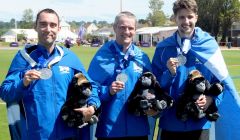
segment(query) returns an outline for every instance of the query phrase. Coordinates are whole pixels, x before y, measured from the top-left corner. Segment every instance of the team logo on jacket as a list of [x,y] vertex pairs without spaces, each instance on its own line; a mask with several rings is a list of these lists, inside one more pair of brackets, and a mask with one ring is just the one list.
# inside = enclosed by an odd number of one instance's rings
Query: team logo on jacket
[[135,61],[133,64],[133,68],[134,72],[141,73],[143,72],[143,67],[137,63]]
[[195,61],[196,64],[202,64],[200,60],[196,58]]
[[59,69],[60,73],[69,73],[70,72],[70,68],[65,66],[59,66]]

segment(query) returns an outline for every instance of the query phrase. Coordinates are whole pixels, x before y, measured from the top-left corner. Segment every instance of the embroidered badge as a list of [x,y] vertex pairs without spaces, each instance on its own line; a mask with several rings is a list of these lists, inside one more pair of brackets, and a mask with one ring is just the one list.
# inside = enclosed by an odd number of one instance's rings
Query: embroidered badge
[[70,72],[70,68],[65,66],[59,66],[59,69],[60,73],[69,73]]
[[133,71],[138,73],[142,73],[143,71],[143,67],[142,66],[135,62],[133,64]]

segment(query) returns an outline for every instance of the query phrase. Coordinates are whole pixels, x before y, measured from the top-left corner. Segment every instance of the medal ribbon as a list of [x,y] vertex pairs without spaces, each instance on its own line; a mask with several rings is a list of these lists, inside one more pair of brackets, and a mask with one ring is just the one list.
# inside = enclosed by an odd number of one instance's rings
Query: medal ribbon
[[60,56],[53,57],[55,58],[51,60],[48,64],[48,68],[51,68],[52,65],[58,62],[62,59],[64,53],[62,49],[58,46],[56,46],[56,47],[60,54]]
[[[131,44],[126,53],[127,54],[125,54],[123,59],[121,60],[118,55],[118,60],[119,64],[116,69],[116,71],[118,74],[121,73],[122,70],[127,67],[128,62],[134,55],[134,53],[132,45]],[[117,44],[116,43],[115,41],[114,44],[114,49],[116,54],[117,52],[121,53],[121,52]]]
[[23,57],[30,65],[32,67],[36,66],[37,64],[30,56],[26,51],[25,48],[21,50],[20,49],[20,53]]
[[[42,65],[44,66],[42,67],[46,67],[51,68],[52,65],[60,61],[63,56],[64,52],[63,51],[61,47],[60,49],[60,47],[56,45],[56,47],[60,54],[60,56],[50,57],[46,62],[42,63],[44,62],[39,62],[44,64],[39,64]],[[31,66],[32,67],[36,66],[37,65],[36,61],[32,59],[30,55],[26,52],[26,48],[25,48],[21,50],[20,49],[20,53],[23,57]]]
[[182,40],[179,34],[177,34],[177,39],[178,45],[177,49],[178,55],[187,54],[187,53],[191,48],[191,43],[190,39],[184,38]]

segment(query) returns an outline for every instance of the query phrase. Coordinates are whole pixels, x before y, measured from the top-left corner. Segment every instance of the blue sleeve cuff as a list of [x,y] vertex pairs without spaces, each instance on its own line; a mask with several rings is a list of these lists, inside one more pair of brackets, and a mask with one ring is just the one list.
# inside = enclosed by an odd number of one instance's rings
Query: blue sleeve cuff
[[110,96],[109,87],[107,86],[101,86],[100,96],[101,100],[106,101],[110,100],[112,96],[111,94]]
[[97,108],[99,108],[101,104],[99,97],[99,92],[98,88],[94,83],[92,86],[92,93],[90,97],[87,102],[87,103],[89,106],[93,105]]
[[23,83],[23,79],[22,81],[21,79],[17,86],[16,90],[18,94],[21,93],[25,93],[23,92],[27,91],[29,86],[25,87]]
[[161,79],[161,83],[159,84],[163,87],[166,87],[171,84],[176,75],[172,75],[170,71],[168,70],[167,70],[163,72]]

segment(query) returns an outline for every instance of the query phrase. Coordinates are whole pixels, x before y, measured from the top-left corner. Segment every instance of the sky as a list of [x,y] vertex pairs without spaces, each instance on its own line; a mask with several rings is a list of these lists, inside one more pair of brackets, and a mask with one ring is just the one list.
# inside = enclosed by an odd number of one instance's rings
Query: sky
[[[59,14],[60,18],[64,18],[64,20],[69,21],[79,21],[92,22],[93,20],[102,21],[107,21],[108,23],[112,23],[115,17],[121,10],[120,6],[122,1],[122,11],[129,11],[135,14],[138,19],[146,19],[147,15],[152,11],[149,8],[149,0],[7,0],[0,0],[1,5],[0,6],[0,21],[4,21],[9,22],[13,18],[18,20],[22,19],[24,9],[29,9],[29,8],[33,10],[34,20],[38,11],[45,8],[51,8],[55,10]],[[175,0],[163,0],[164,2],[162,9],[166,15],[171,16],[172,14],[172,5]]]

